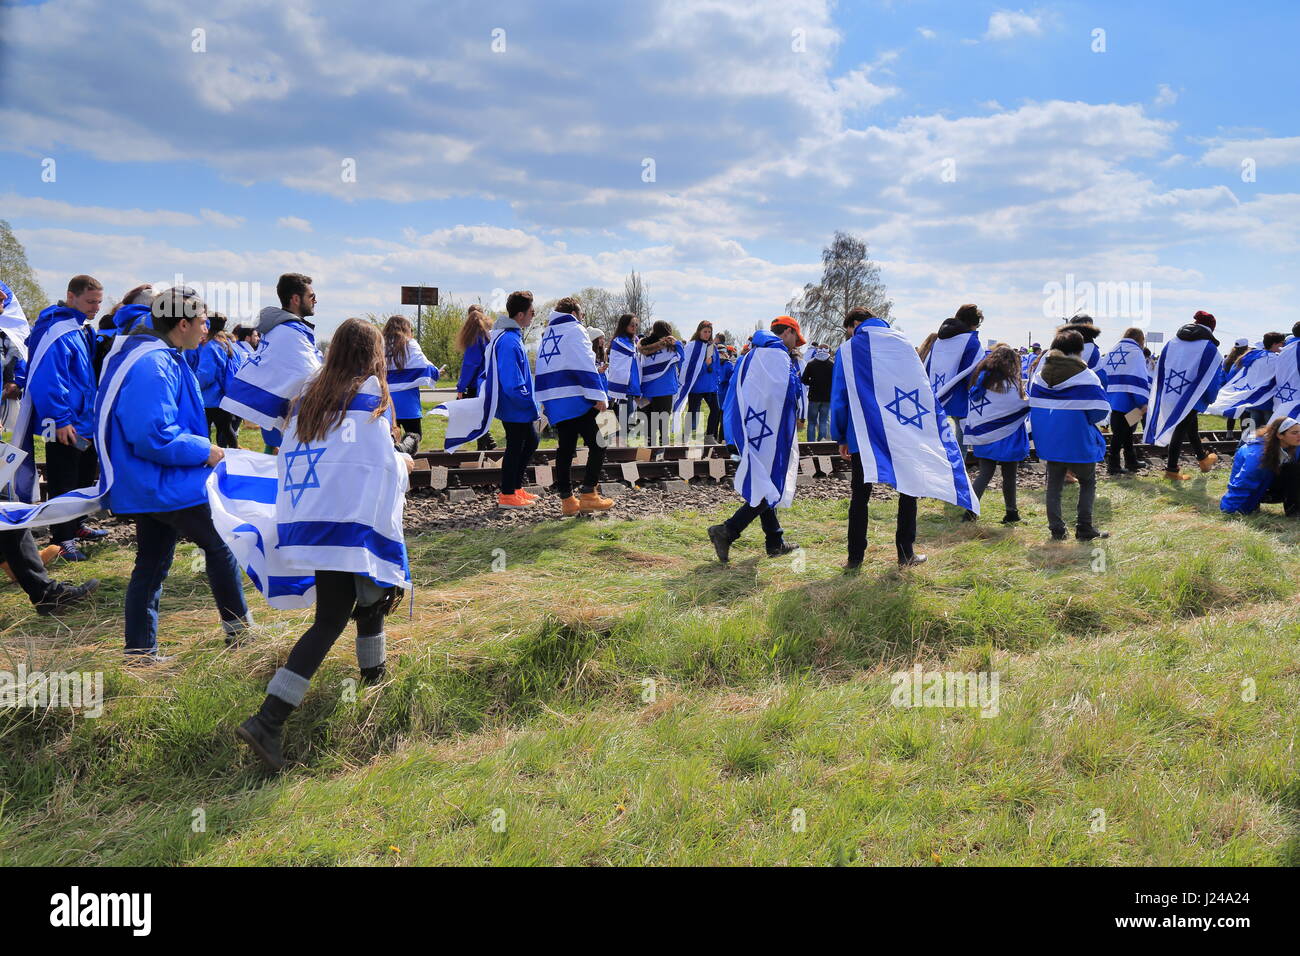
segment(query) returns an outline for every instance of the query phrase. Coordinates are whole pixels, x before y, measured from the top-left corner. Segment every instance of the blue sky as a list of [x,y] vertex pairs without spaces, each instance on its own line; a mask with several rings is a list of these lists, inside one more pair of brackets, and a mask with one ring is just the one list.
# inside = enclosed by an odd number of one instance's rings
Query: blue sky
[[[0,6],[0,214],[11,221],[48,293],[82,270],[102,278],[112,299],[140,281],[261,282],[269,304],[279,271],[313,274],[326,327],[353,314],[396,311],[399,285],[427,282],[466,302],[523,286],[548,299],[591,285],[619,288],[628,270],[642,271],[660,316],[689,327],[702,318],[741,331],[780,313],[794,289],[818,277],[820,250],[837,228],[867,239],[904,328],[916,340],[967,300],[983,306],[989,336],[1020,342],[1049,335],[1048,284],[1132,284],[1130,307],[1098,308],[1100,325],[1171,330],[1202,307],[1218,315],[1223,338],[1287,329],[1297,320],[1295,271],[1300,243],[1300,146],[1293,69],[1300,4],[1256,3],[1248,16],[1223,3],[986,3],[684,0],[630,4],[449,2],[304,3],[52,0]],[[343,160],[356,160],[356,182],[342,180]],[[44,160],[55,160],[54,182],[41,180]],[[644,159],[654,159],[655,181],[642,181]]]

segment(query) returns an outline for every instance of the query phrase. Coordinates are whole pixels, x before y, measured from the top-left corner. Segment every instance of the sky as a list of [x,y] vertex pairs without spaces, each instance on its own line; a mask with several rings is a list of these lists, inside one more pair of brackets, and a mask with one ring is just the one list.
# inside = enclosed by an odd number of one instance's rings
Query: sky
[[641,272],[658,317],[688,329],[707,318],[720,330],[747,331],[781,313],[796,290],[820,277],[820,252],[838,229],[865,239],[894,303],[893,318],[917,342],[966,301],[983,308],[986,337],[1019,344],[1048,339],[1060,316],[1090,310],[1111,343],[1130,324],[1169,334],[1201,308],[1217,315],[1221,342],[1294,324],[1300,237],[1300,142],[1294,65],[1300,3],[1259,2],[1245,15],[1226,3],[1048,3],[1021,7],[976,1],[640,0],[636,3],[235,0],[0,0],[0,217],[9,220],[51,299],[74,273],[95,274],[112,302],[138,283],[183,281],[225,294],[228,313],[274,303],[274,280],[285,270],[312,274],[324,331],[351,315],[399,312],[400,285],[437,285],[443,297],[501,307],[506,292],[527,287],[544,301],[591,285],[619,289],[630,270]]

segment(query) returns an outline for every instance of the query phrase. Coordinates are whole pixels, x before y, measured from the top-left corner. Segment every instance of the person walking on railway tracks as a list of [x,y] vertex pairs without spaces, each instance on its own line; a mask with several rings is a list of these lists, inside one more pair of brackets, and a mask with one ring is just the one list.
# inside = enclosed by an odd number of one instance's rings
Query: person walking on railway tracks
[[1102,363],[1107,372],[1105,387],[1110,408],[1110,425],[1111,439],[1107,454],[1107,470],[1109,475],[1133,474],[1139,470],[1134,442],[1134,427],[1149,402],[1151,385],[1144,352],[1145,336],[1140,328],[1132,327],[1125,331],[1120,341],[1105,357]]
[[829,349],[817,346],[801,374],[801,381],[807,388],[808,410],[808,441],[813,442],[830,440],[830,412],[831,392],[834,364]]
[[[982,360],[972,375],[966,435],[979,469],[972,485],[975,496],[981,498],[995,472],[1000,469],[1005,510],[1003,524],[1012,524],[1021,521],[1017,506],[1017,465],[1029,456],[1027,423],[1029,407],[1020,373],[1020,357],[1009,346],[1000,345]],[[975,521],[979,515],[968,509],[964,520]]]
[[796,319],[782,315],[771,322],[770,331],[758,330],[753,334],[751,349],[739,360],[725,411],[727,432],[739,450],[739,462],[734,480],[735,490],[745,501],[728,520],[708,528],[708,536],[721,563],[729,563],[731,546],[756,517],[761,521],[768,557],[776,557],[793,552],[799,546],[786,540],[775,509],[791,507],[795,495],[798,466],[798,408],[802,386],[794,351],[806,342]]
[[423,434],[422,424],[423,412],[420,394],[420,388],[433,388],[443,371],[429,362],[415,337],[410,320],[403,315],[393,315],[386,322],[383,331],[386,362],[386,383],[390,393],[397,422],[404,434],[417,436],[414,445],[416,449]]
[[[351,619],[356,621],[356,656],[363,683],[382,681],[386,671],[385,616],[398,605],[411,580],[403,527],[403,504],[413,460],[393,447],[394,413],[385,381],[387,364],[383,336],[374,324],[355,318],[346,320],[334,334],[324,366],[292,405],[273,481],[274,511],[249,516],[258,526],[255,536],[224,520],[225,533],[253,573],[273,607],[315,606],[314,620],[270,680],[261,709],[238,726],[237,733],[272,770],[283,769],[282,737],[285,720],[303,701],[313,676]],[[231,461],[212,482],[218,489],[232,474]],[[258,551],[263,541],[276,541],[274,549]],[[268,582],[281,581],[280,597]]]
[[978,513],[980,506],[964,466],[962,452],[919,356],[904,335],[865,308],[852,308],[844,318],[845,341],[837,350],[831,388],[831,436],[839,446],[840,456],[852,463],[851,494],[848,519],[846,572],[859,569],[866,555],[869,517],[868,505],[875,483],[891,484],[898,493],[898,513],[895,543],[897,561],[902,568],[922,564],[928,559],[914,551],[918,497],[935,498]]
[[220,401],[231,377],[235,375],[243,360],[243,354],[234,344],[225,332],[226,317],[214,313],[209,318],[209,327],[206,340],[199,346],[196,373],[202,396],[209,430],[215,434],[215,443],[221,448],[238,447],[239,419],[220,407]]
[[1179,457],[1184,441],[1190,443],[1202,472],[1210,472],[1219,458],[1217,454],[1206,450],[1201,443],[1198,415],[1215,400],[1225,378],[1222,359],[1218,351],[1219,342],[1213,334],[1217,321],[1209,312],[1197,311],[1192,322],[1181,327],[1172,341],[1165,345],[1158,359],[1145,438],[1147,445],[1168,446],[1167,467],[1163,477],[1170,480],[1190,480],[1180,471]]
[[[566,297],[559,300],[550,316],[538,350],[536,373],[536,397],[558,437],[554,471],[555,491],[560,498],[563,516],[609,510],[614,501],[599,494],[598,485],[606,449],[598,433],[597,416],[607,408],[607,394],[599,374],[589,332],[581,323],[581,304],[575,297]],[[576,496],[572,491],[571,470],[579,436],[587,449],[587,461],[582,482]]]
[[1046,501],[1049,528],[1053,541],[1066,540],[1067,530],[1062,512],[1062,493],[1067,472],[1072,472],[1077,479],[1079,491],[1076,519],[1076,539],[1083,541],[1109,537],[1108,532],[1098,530],[1092,522],[1096,488],[1096,463],[1105,459],[1106,443],[1097,425],[1110,415],[1111,407],[1099,376],[1083,362],[1084,338],[1078,331],[1067,329],[1057,333],[1043,359],[1036,365],[1029,389],[1031,428],[1037,456],[1045,463],[1047,476]]
[[[463,357],[457,384],[456,399],[473,398],[478,394],[486,374],[484,358],[491,331],[491,323],[482,307],[471,303],[456,339],[456,347]],[[476,442],[476,449],[482,451],[495,449],[498,445],[489,431],[479,436]]]
[[1225,417],[1228,434],[1232,436],[1235,420],[1240,419],[1242,432],[1248,434],[1261,428],[1270,421],[1277,387],[1276,377],[1277,357],[1285,338],[1280,332],[1269,332],[1264,334],[1259,348],[1251,348],[1245,339],[1240,340],[1224,365],[1225,380],[1216,398],[1207,407],[1207,413]]
[[625,444],[632,427],[632,422],[637,411],[636,404],[641,395],[640,363],[637,350],[638,318],[630,313],[625,313],[618,318],[609,346],[606,379],[611,408],[618,422],[618,431],[615,438],[615,444]]
[[705,320],[699,323],[693,337],[686,343],[679,387],[673,405],[674,422],[678,421],[684,403],[686,407],[685,442],[694,442],[698,429],[699,411],[702,401],[708,409],[704,438],[716,440],[720,410],[718,402],[718,372],[720,363],[717,357],[717,349],[713,342],[713,327],[711,321]]

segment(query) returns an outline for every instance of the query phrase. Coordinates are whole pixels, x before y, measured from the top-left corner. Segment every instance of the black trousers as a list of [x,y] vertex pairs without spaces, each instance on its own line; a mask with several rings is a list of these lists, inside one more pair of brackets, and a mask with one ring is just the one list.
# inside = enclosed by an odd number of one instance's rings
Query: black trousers
[[215,443],[222,448],[238,447],[238,435],[239,419],[226,410],[216,407],[210,407],[204,409],[210,434],[215,427]]
[[737,539],[755,518],[758,518],[765,535],[765,544],[768,550],[778,548],[783,542],[783,531],[775,509],[770,506],[766,500],[755,506],[745,503],[728,519],[723,524],[731,541]]
[[1136,451],[1134,444],[1134,428],[1129,423],[1126,413],[1112,411],[1110,416],[1111,442],[1107,452],[1107,469],[1112,472],[1120,470],[1121,453],[1123,457],[1124,467],[1134,471],[1137,467]]
[[1017,511],[1017,462],[1001,462],[977,457],[978,470],[972,486],[976,497],[982,500],[983,494],[996,472],[1000,469],[1002,477],[1002,490],[1005,507],[1008,512]]
[[665,446],[671,444],[671,412],[674,399],[673,394],[651,398],[648,405],[641,411],[648,417],[649,424],[647,430],[646,441],[649,446]]
[[44,599],[52,584],[39,554],[35,539],[28,529],[10,531],[0,531],[0,559],[6,563],[15,576],[19,585],[34,605]]
[[402,429],[403,433],[423,436],[422,422],[422,418],[414,418],[410,419],[398,419],[397,424]]
[[717,393],[713,392],[689,394],[687,399],[688,423],[688,434],[693,436],[698,428],[699,410],[702,400],[708,409],[708,414],[704,435],[717,438],[720,421],[720,411]]
[[1179,470],[1179,458],[1184,442],[1189,443],[1198,462],[1204,460],[1208,454],[1203,447],[1199,435],[1199,424],[1197,412],[1191,411],[1175,429],[1170,439],[1167,463],[1167,470],[1173,472]]
[[1300,462],[1290,462],[1282,466],[1262,500],[1266,503],[1283,503],[1286,516],[1300,516]]
[[[47,500],[63,493],[93,485],[98,475],[98,460],[93,444],[82,451],[73,446],[52,441],[46,443],[46,468]],[[75,539],[78,530],[84,522],[84,518],[77,518],[61,524],[52,526],[50,532],[52,541],[61,542]]]
[[[862,563],[866,553],[869,518],[868,505],[873,488],[873,483],[865,483],[860,454],[854,452],[851,456],[852,470],[851,492],[848,527],[848,557],[850,565]],[[899,493],[898,498],[898,512],[895,544],[899,560],[904,560],[913,556],[913,548],[916,536],[917,501],[915,497]]]
[[[331,571],[316,571],[316,604],[314,622],[293,647],[284,668],[308,680],[316,673],[328,652],[343,632],[356,606],[356,594],[354,576],[351,572]],[[380,605],[361,610],[357,617],[357,634],[363,636],[382,634],[385,620],[378,609]]]
[[503,422],[506,435],[506,449],[502,465],[501,494],[512,495],[523,485],[526,469],[540,442],[534,422]]
[[586,413],[575,418],[555,423],[558,440],[555,471],[555,490],[562,499],[572,496],[571,467],[576,451],[578,438],[581,437],[588,450],[588,457],[581,487],[583,493],[595,492],[605,456],[605,447],[600,440],[596,420],[598,413],[594,404]]

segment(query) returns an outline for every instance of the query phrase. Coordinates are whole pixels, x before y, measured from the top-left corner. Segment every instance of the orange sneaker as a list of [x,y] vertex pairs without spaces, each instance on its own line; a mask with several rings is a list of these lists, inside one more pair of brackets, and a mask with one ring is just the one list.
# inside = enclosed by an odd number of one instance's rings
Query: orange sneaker
[[578,505],[581,512],[602,511],[610,510],[615,502],[612,499],[604,497],[598,492],[584,493],[579,496]]
[[1200,471],[1207,473],[1212,470],[1219,459],[1216,453],[1210,452],[1206,457],[1199,462]]
[[540,496],[531,493],[521,488],[515,493],[531,502],[535,502],[540,500]]
[[510,495],[498,493],[498,507],[502,509],[513,509],[526,508],[534,506],[534,502],[525,498],[517,491]]
[[579,499],[575,496],[571,494],[569,497],[561,499],[562,513],[564,517],[576,516],[580,511]]

